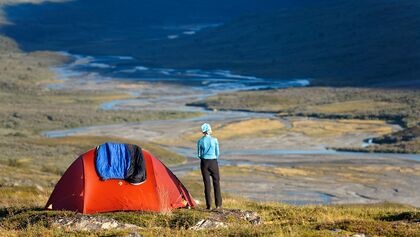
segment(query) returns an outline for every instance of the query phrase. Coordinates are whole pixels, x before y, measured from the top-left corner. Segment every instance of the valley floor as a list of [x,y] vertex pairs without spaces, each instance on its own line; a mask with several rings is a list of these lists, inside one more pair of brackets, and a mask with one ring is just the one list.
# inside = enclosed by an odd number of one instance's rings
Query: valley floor
[[[159,110],[172,108],[178,111],[188,111],[201,112],[203,116],[192,118],[163,121],[159,120],[78,128],[45,132],[44,135],[53,137],[57,140],[89,136],[106,137],[115,136],[127,139],[145,141],[158,144],[163,147],[188,158],[188,163],[181,165],[172,165],[173,170],[182,178],[200,183],[201,178],[196,169],[200,166],[195,158],[195,142],[200,136],[199,128],[202,123],[209,122],[213,125],[214,136],[218,138],[221,145],[222,184],[226,192],[261,201],[272,201],[296,204],[327,204],[396,202],[420,206],[420,193],[411,187],[419,187],[420,165],[417,155],[369,153],[355,153],[335,152],[325,148],[330,147],[347,146],[362,147],[365,139],[399,131],[402,127],[378,120],[344,119],[323,119],[298,116],[278,117],[273,113],[261,113],[226,111],[206,111],[199,108],[185,106],[190,100],[203,96],[202,92],[192,90],[186,87],[169,85],[150,85],[144,84],[140,87],[134,84],[123,88],[133,88],[144,97],[125,100],[120,103],[113,103],[116,107],[108,109],[128,109],[134,111],[151,110],[158,105]],[[102,83],[101,88],[105,90],[110,89]]]

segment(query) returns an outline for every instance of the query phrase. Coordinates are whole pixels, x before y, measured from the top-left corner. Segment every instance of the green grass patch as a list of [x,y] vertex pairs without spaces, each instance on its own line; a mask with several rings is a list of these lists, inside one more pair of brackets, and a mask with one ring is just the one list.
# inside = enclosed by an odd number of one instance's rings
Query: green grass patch
[[99,214],[98,215],[109,217],[124,223],[128,223],[136,225],[140,227],[147,228],[155,228],[159,227],[177,229],[187,229],[196,224],[200,220],[209,216],[210,215],[208,212],[204,212],[200,210],[190,209],[192,210],[184,209],[179,209],[171,212],[165,213],[143,212],[115,212],[111,213]]
[[420,104],[420,97],[418,90],[386,89],[346,88],[312,87],[307,88],[292,88],[262,91],[244,91],[220,94],[203,100],[192,103],[189,105],[204,106],[210,109],[239,110],[245,110],[257,112],[277,112],[283,115],[293,116],[294,115],[304,115],[316,117],[335,118],[374,118],[387,119],[396,122],[401,122],[408,126],[416,125],[420,120],[420,109],[417,104]]

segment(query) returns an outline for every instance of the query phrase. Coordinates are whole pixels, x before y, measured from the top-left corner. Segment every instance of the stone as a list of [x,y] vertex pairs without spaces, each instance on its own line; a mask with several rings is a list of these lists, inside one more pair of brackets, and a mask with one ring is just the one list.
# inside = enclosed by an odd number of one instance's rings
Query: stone
[[41,185],[37,184],[36,183],[35,187],[38,191],[43,192],[44,190],[44,189]]
[[226,209],[222,208],[220,209],[215,209],[211,211],[212,215],[209,218],[198,221],[194,226],[190,227],[191,230],[214,229],[227,227],[230,223],[227,222],[227,219],[232,217],[238,220],[243,220],[247,221],[253,225],[258,225],[262,223],[262,219],[256,212],[248,211],[244,211],[237,209]]
[[216,215],[218,219],[224,219],[227,217],[236,217],[234,218],[245,220],[249,222],[254,225],[258,225],[262,223],[262,219],[256,212],[250,211],[245,211],[237,209],[221,209],[217,210],[217,209],[213,211],[218,214],[216,214]]
[[136,232],[131,232],[126,235],[123,237],[144,237]]
[[358,233],[356,234],[350,236],[352,237],[370,237],[370,236],[363,233]]
[[111,222],[113,221],[109,222],[102,223],[100,228],[103,229],[107,229],[105,230],[112,229],[118,227],[118,223],[116,222]]
[[192,230],[197,230],[210,229],[214,229],[227,227],[227,224],[223,223],[223,222],[212,219],[203,219],[199,221],[193,226],[189,228]]
[[133,224],[131,224],[125,223],[124,225],[124,229],[135,229],[139,227]]
[[58,217],[53,221],[52,225],[58,228],[71,231],[90,231],[113,230],[119,230],[134,229],[138,229],[139,227],[131,224],[121,223],[113,219],[99,216],[94,216],[78,214],[77,215],[68,217]]

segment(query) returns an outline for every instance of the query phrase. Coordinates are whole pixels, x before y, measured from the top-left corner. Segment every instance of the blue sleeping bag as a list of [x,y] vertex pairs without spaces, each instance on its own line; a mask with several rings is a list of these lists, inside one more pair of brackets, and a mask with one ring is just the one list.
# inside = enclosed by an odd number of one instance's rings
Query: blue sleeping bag
[[110,143],[106,143],[99,146],[97,150],[96,159],[96,168],[98,173],[102,180],[113,179],[123,179],[127,177],[127,173],[130,167],[131,159],[130,153],[125,144]]

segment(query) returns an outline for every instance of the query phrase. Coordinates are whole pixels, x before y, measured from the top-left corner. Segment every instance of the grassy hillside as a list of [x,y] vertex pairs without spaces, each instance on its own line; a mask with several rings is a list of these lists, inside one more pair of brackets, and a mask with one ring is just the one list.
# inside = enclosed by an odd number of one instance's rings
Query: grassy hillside
[[19,50],[17,45],[14,41],[7,37],[0,35],[0,53],[5,53],[18,52],[18,50]]
[[8,5],[13,5],[27,3],[37,4],[45,2],[62,2],[67,0],[0,0],[0,25],[8,23],[10,23],[6,18],[4,15],[3,9],[3,6]]
[[[143,236],[316,236],[320,237],[339,236],[350,236],[354,234],[361,233],[372,236],[403,236],[412,237],[420,236],[419,216],[420,210],[411,206],[392,204],[341,205],[316,205],[298,206],[276,203],[261,203],[244,199],[239,197],[223,194],[224,208],[245,210],[257,212],[262,219],[262,224],[254,225],[246,221],[229,216],[225,216],[221,221],[227,226],[219,229],[190,230],[200,220],[212,218],[219,213],[204,211],[201,206],[195,209],[180,209],[167,213],[137,212],[116,212],[91,215],[87,216],[112,218],[122,223],[134,224],[140,228],[136,230],[85,230],[63,229],[58,227],[55,221],[59,218],[76,216],[76,213],[41,210],[51,190],[41,190],[36,187],[23,189],[14,187],[20,192],[7,193],[3,191],[3,196],[7,197],[13,205],[9,206],[0,203],[0,232],[5,236],[126,236],[130,233],[135,232]],[[202,182],[197,176],[197,170],[181,178],[181,179],[195,199],[204,200]],[[246,167],[231,170],[237,172],[249,172],[254,175],[254,170],[243,171]],[[284,175],[284,170],[278,172]],[[39,179],[44,176],[36,175]],[[268,167],[261,167],[262,170]]]
[[225,221],[227,227],[218,229],[190,230],[189,228],[200,220],[211,217],[216,214],[199,210],[189,210],[183,209],[168,213],[161,214],[145,212],[121,212],[98,214],[94,216],[110,217],[122,222],[140,226],[137,231],[122,230],[80,231],[60,229],[54,224],[54,220],[60,217],[73,217],[76,213],[43,211],[36,208],[26,208],[0,209],[0,230],[4,236],[134,236],[128,233],[136,232],[144,236],[317,236],[321,237],[340,236],[350,236],[354,234],[361,233],[371,236],[400,236],[415,237],[419,236],[420,229],[418,224],[419,214],[419,209],[406,206],[388,204],[372,205],[309,206],[302,207],[270,203],[257,203],[230,197],[226,199],[226,207],[257,211],[263,220],[262,224],[255,226],[244,220],[239,220],[228,216]]
[[[5,9],[9,21],[15,23],[1,29],[13,38],[27,51],[40,50],[52,50],[59,51],[65,49],[73,53],[82,54],[105,55],[132,55],[138,46],[147,42],[165,39],[172,34],[181,34],[185,31],[198,30],[202,27],[224,22],[249,12],[261,12],[282,6],[298,5],[303,2],[312,0],[289,1],[285,0],[265,0],[263,3],[257,0],[231,0],[227,2],[222,0],[203,0],[199,1],[191,0],[174,1],[168,0],[143,1],[131,0],[119,1],[111,0],[91,0],[87,1],[68,1],[59,4],[49,3],[36,5],[22,4]],[[0,0],[10,2],[38,2],[43,0]]]
[[420,33],[417,29],[420,22],[420,2],[415,0],[368,0],[362,1],[325,0],[317,1],[294,8],[286,9],[270,13],[247,15],[216,28],[201,32],[194,36],[182,37],[156,45],[141,47],[135,51],[137,55],[145,64],[170,67],[218,69],[229,69],[238,73],[276,79],[301,78],[314,78],[313,84],[318,85],[406,86],[413,85],[419,88],[420,62]]

